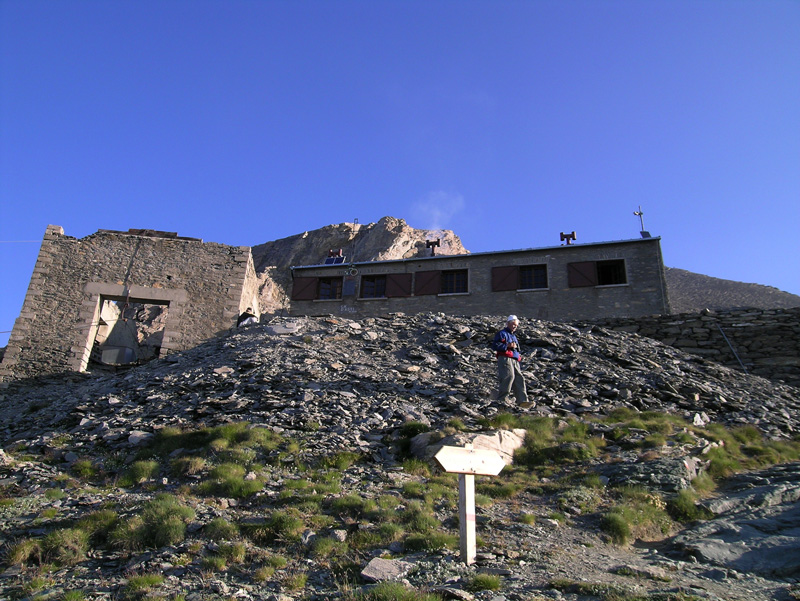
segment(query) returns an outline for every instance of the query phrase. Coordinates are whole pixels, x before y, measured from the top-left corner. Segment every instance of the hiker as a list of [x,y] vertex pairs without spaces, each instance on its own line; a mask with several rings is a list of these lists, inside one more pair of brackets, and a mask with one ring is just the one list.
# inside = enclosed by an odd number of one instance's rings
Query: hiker
[[492,346],[496,353],[498,364],[498,379],[499,383],[498,398],[499,403],[511,405],[510,397],[512,389],[518,405],[528,404],[526,388],[520,365],[521,357],[518,339],[515,334],[519,324],[519,320],[516,315],[510,315],[507,319],[506,327],[496,334]]
[[239,317],[237,321],[237,327],[241,327],[247,325],[248,325],[260,322],[258,318],[251,307],[248,307]]

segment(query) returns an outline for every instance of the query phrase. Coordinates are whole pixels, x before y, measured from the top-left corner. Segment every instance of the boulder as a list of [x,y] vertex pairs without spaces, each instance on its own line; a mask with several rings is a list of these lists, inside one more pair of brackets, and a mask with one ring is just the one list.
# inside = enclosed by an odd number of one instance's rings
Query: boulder
[[522,429],[498,430],[487,433],[458,433],[436,440],[436,432],[428,432],[417,435],[411,441],[411,453],[420,459],[431,460],[443,446],[452,446],[461,447],[471,443],[475,449],[493,450],[500,454],[507,466],[512,464],[514,452],[524,444],[526,430]]

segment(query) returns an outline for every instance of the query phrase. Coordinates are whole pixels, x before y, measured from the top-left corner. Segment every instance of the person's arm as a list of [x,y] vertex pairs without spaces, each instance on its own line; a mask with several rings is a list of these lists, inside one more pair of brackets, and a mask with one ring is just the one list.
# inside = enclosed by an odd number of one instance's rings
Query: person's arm
[[500,352],[505,352],[507,349],[507,341],[506,336],[504,331],[499,331],[495,336],[494,341],[492,345],[493,350]]

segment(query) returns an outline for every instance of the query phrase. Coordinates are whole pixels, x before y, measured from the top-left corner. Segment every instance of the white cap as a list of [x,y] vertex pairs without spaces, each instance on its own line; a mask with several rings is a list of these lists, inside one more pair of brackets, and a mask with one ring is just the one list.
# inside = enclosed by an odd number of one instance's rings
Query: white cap
[[519,320],[516,315],[512,315],[514,314],[510,315],[509,315],[507,319],[507,323],[510,322],[519,322]]

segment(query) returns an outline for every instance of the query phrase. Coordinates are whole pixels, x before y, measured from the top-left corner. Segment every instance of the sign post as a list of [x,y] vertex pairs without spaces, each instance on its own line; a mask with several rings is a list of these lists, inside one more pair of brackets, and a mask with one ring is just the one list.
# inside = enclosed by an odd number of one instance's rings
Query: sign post
[[462,447],[443,446],[434,458],[446,472],[459,474],[459,512],[461,560],[468,565],[474,563],[476,558],[476,524],[475,501],[475,475],[498,475],[505,465],[503,459],[496,451],[481,449],[474,449],[470,443]]

